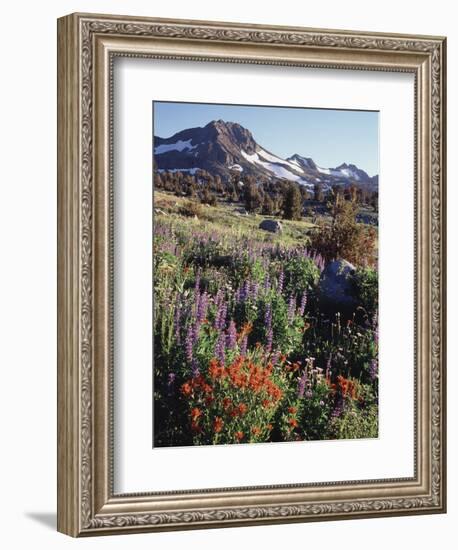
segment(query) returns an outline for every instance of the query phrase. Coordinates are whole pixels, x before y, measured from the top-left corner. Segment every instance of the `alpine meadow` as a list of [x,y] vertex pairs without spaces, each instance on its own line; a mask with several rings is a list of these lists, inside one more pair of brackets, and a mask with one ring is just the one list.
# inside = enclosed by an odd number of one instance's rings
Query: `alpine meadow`
[[378,438],[378,186],[378,112],[162,102],[153,102],[153,347],[153,446],[158,447]]

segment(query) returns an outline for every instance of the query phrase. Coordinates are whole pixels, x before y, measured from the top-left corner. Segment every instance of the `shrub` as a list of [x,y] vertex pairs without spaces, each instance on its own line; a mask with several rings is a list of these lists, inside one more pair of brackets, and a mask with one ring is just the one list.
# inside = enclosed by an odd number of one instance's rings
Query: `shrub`
[[318,228],[310,236],[310,246],[328,262],[337,259],[344,259],[358,266],[376,266],[376,230],[372,227],[357,223],[356,216],[359,207],[355,200],[345,200],[340,195],[336,195],[335,202],[330,206],[332,219],[330,224],[322,219],[318,220]]
[[201,203],[210,205],[211,206],[216,206],[217,202],[217,200],[216,195],[207,189],[204,189],[201,194],[200,197]]
[[369,316],[373,317],[376,313],[378,309],[378,274],[375,269],[367,267],[368,268],[358,268],[354,276],[354,282],[356,289],[356,293],[361,302],[361,305]]
[[341,439],[374,438],[378,437],[378,409],[376,405],[363,409],[352,403],[341,416],[333,419],[330,426],[329,437]]
[[313,390],[310,395],[303,397],[299,409],[301,433],[302,439],[309,440],[318,440],[326,437],[327,429],[332,410],[333,404],[332,395],[327,384],[320,382]]
[[195,217],[199,218],[203,217],[203,210],[202,206],[198,203],[193,201],[186,201],[179,209],[179,213],[184,216],[189,217]]
[[289,295],[293,294],[298,296],[302,296],[304,292],[307,292],[314,288],[318,282],[320,275],[320,271],[316,264],[311,258],[305,257],[293,257],[285,262],[283,269],[284,273],[286,294]]

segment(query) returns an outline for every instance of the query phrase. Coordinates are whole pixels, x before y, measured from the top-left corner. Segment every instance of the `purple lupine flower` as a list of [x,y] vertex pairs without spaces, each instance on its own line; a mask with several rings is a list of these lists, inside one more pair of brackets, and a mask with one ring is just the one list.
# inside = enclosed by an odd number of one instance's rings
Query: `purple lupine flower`
[[217,341],[215,347],[215,354],[216,358],[220,361],[221,365],[224,365],[225,361],[225,347],[226,341],[224,332],[221,331],[219,335],[218,336]]
[[268,274],[267,274],[264,280],[264,290],[268,291],[270,288],[270,279]]
[[376,378],[378,374],[378,361],[375,359],[373,359],[370,364],[369,371],[369,376],[371,381],[374,381]]
[[188,362],[192,363],[193,358],[194,336],[194,328],[192,324],[189,324],[188,327],[186,335],[185,344],[185,351]]
[[299,308],[299,312],[298,312],[300,317],[303,317],[305,310],[305,309],[307,302],[307,293],[305,289],[304,291],[301,300],[300,306]]
[[223,301],[219,306],[219,307],[216,313],[214,325],[215,329],[221,331],[224,329],[226,322],[227,308],[227,304]]
[[206,291],[197,297],[198,300],[195,306],[196,309],[195,314],[195,320],[192,331],[192,341],[194,345],[197,341],[202,323],[205,318],[207,312],[208,304],[208,296]]
[[314,255],[314,259],[315,263],[322,273],[323,269],[324,271],[325,263],[324,258],[319,254]]
[[291,295],[289,300],[288,309],[288,321],[290,325],[293,321],[296,307],[296,297],[292,295]]
[[267,304],[264,321],[265,321],[266,329],[266,352],[269,353],[271,352],[273,340],[272,317],[272,313],[271,304]]
[[214,299],[214,303],[217,309],[219,308],[224,299],[224,294],[220,287],[218,290]]
[[278,362],[280,355],[280,351],[278,350],[276,350],[273,354],[271,358],[271,363],[274,367],[277,362]]
[[226,338],[226,345],[228,349],[234,349],[236,345],[237,336],[237,332],[235,323],[232,319],[229,324],[229,325]]
[[251,286],[250,294],[250,298],[253,300],[256,300],[259,290],[259,283],[255,282],[253,282]]
[[298,393],[297,391],[298,398],[303,398],[307,383],[308,378],[307,375],[307,371],[305,368],[304,371],[301,377],[299,378],[298,383]]
[[243,285],[240,289],[239,296],[239,300],[240,302],[244,302],[249,298],[250,294],[250,282],[247,280],[245,280]]
[[234,296],[235,303],[239,303],[241,300],[241,288],[238,288],[235,293]]
[[339,395],[335,402],[334,408],[331,414],[332,417],[337,418],[341,416],[344,410],[344,401],[343,397]]
[[277,289],[280,294],[282,293],[284,284],[284,272],[282,269],[279,275]]
[[206,316],[208,305],[208,296],[207,292],[205,292],[201,295],[200,296],[199,301],[197,306],[196,319],[196,325],[198,322],[199,326],[205,318]]
[[378,315],[376,311],[373,320],[374,340],[376,345],[378,345],[379,341],[379,332],[378,319]]
[[248,337],[249,336],[245,335],[242,340],[240,344],[240,353],[242,356],[246,355],[248,342]]
[[194,297],[192,309],[192,314],[194,318],[196,318],[199,306],[201,296],[200,293],[199,289],[195,288],[194,293]]

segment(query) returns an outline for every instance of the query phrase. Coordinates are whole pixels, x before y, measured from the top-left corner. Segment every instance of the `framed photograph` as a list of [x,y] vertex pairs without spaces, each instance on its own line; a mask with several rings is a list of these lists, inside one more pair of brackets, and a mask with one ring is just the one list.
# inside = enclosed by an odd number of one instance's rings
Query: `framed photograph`
[[227,23],[84,14],[74,14],[58,19],[58,530],[72,536],[82,536],[445,512],[446,504],[445,429],[445,38]]

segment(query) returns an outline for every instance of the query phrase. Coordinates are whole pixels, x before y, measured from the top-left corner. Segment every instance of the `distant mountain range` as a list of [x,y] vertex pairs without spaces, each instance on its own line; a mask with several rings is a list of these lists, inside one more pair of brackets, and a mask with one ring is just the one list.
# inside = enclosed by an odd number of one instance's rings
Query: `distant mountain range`
[[154,137],[154,168],[159,172],[174,171],[195,174],[201,169],[226,180],[235,172],[265,180],[275,178],[286,179],[311,188],[317,183],[321,183],[325,189],[333,185],[348,185],[354,183],[372,190],[378,188],[378,175],[371,177],[363,170],[352,164],[344,163],[334,168],[321,168],[310,158],[297,154],[285,159],[268,151],[256,142],[251,132],[238,123],[215,120],[202,127],[191,128],[180,131],[168,138]]

